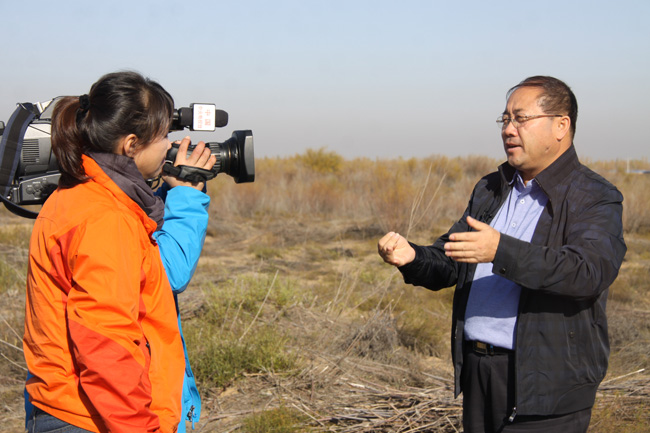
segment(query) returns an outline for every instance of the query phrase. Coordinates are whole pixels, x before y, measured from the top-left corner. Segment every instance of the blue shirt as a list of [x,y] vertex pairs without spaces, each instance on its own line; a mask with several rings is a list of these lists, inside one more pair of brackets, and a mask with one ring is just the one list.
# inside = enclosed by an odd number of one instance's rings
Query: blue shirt
[[[493,263],[479,263],[476,268],[465,314],[464,337],[468,340],[477,340],[507,349],[514,349],[516,322],[521,286],[492,272]],[[513,186],[508,197],[497,213],[490,225],[499,232],[527,242],[531,240],[538,221],[548,201],[547,197],[534,179],[525,185],[518,172],[512,182]]]

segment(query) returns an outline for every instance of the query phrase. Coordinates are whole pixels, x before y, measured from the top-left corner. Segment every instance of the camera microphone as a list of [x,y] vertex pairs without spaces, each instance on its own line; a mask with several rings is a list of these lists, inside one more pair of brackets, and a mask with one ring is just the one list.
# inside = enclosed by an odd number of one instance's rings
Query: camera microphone
[[228,112],[217,109],[214,104],[201,104],[195,103],[187,107],[182,107],[174,110],[172,118],[171,131],[177,131],[182,130],[186,127],[193,131],[213,131],[217,128],[223,127],[228,124]]
[[222,110],[216,110],[215,115],[215,127],[225,127],[228,123],[228,114],[226,111]]

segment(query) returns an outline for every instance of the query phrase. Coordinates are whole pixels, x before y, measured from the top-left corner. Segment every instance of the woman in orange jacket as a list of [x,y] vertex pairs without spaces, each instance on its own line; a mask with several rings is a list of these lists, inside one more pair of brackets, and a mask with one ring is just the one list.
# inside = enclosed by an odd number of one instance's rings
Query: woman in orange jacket
[[[28,368],[33,375],[26,387],[36,410],[28,424],[29,432],[175,432],[181,418],[181,396],[185,363],[173,296],[153,234],[162,225],[164,204],[155,197],[145,180],[159,176],[170,143],[167,137],[174,107],[172,98],[160,85],[133,72],[107,74],[93,85],[88,95],[62,98],[55,108],[52,121],[52,148],[59,163],[61,174],[59,187],[44,204],[35,223],[30,244],[24,346]],[[188,164],[209,169],[215,157],[200,143],[188,158]],[[172,180],[172,186],[187,185],[184,181]]]

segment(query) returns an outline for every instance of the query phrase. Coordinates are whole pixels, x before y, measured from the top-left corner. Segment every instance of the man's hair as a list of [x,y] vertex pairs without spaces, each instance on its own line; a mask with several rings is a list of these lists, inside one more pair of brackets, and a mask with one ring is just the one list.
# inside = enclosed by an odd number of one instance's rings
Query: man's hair
[[533,87],[540,88],[542,92],[537,101],[539,105],[546,114],[560,114],[567,115],[570,119],[571,123],[570,128],[571,138],[574,138],[578,113],[578,106],[576,97],[568,85],[562,81],[556,78],[548,76],[534,76],[525,79],[508,91],[507,98],[516,90],[523,87]]

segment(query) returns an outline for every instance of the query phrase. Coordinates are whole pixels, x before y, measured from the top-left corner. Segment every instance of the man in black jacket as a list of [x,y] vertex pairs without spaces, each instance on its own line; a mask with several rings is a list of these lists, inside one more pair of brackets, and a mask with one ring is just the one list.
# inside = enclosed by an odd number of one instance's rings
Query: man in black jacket
[[378,242],[378,251],[384,261],[399,268],[408,283],[436,290],[455,285],[452,324],[452,355],[455,371],[455,394],[463,393],[463,423],[466,432],[583,432],[587,430],[597,389],[606,373],[609,351],[605,310],[608,288],[616,278],[626,250],[622,226],[622,195],[614,186],[579,162],[573,144],[578,109],[575,96],[566,83],[551,77],[536,76],[528,78],[509,90],[506,108],[498,119],[507,159],[497,172],[487,175],[476,185],[463,217],[431,246],[420,246],[409,242],[399,234],[390,231]]

